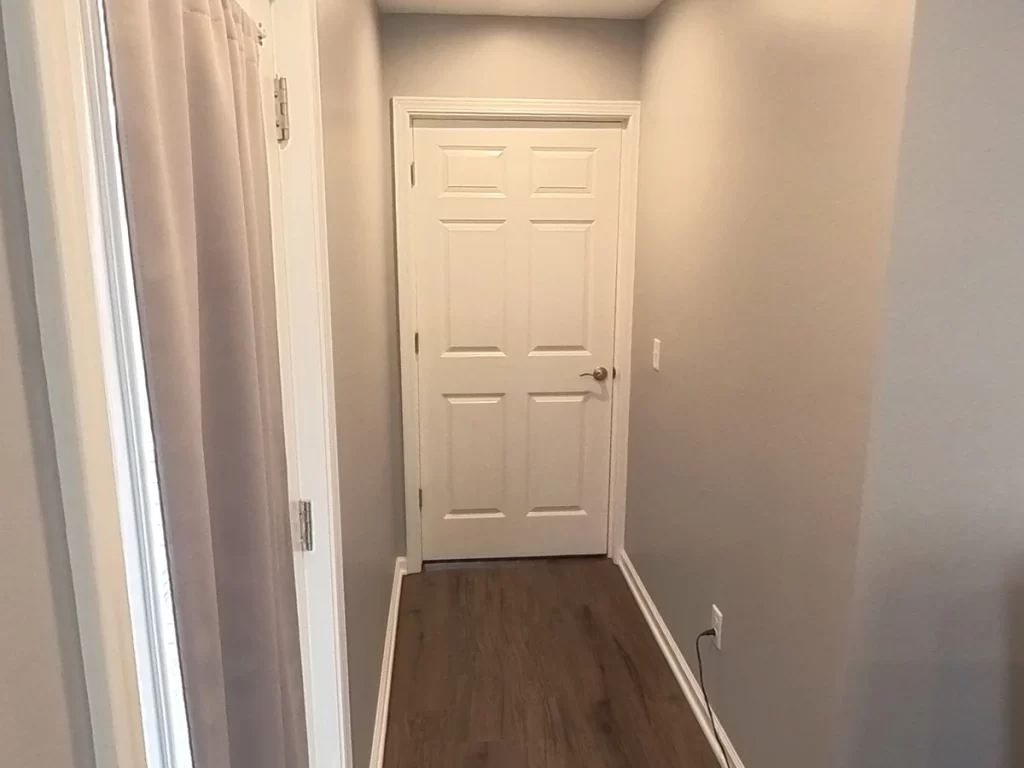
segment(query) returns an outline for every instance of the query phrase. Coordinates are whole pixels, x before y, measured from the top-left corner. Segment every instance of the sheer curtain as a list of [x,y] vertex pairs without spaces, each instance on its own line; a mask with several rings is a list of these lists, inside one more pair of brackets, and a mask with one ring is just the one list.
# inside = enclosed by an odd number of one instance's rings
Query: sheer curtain
[[233,0],[106,0],[107,25],[137,294],[192,749],[196,768],[306,768],[308,762],[287,490],[273,276],[267,167],[258,72],[259,43],[256,27]]

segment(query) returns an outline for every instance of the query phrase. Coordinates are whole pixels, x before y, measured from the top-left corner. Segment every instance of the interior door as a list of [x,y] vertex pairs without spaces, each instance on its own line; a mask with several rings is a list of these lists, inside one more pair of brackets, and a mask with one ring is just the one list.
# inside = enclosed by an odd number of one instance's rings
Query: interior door
[[423,541],[424,560],[595,554],[607,552],[614,324],[620,182],[621,127],[617,125],[494,121],[461,123],[427,120],[414,124],[413,242],[417,288]]

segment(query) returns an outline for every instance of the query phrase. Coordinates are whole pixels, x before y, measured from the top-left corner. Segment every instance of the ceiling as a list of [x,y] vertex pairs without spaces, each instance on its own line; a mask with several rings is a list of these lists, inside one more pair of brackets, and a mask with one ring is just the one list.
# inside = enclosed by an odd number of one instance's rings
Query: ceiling
[[412,13],[478,15],[567,17],[587,18],[644,19],[662,0],[378,0],[379,8],[385,13]]

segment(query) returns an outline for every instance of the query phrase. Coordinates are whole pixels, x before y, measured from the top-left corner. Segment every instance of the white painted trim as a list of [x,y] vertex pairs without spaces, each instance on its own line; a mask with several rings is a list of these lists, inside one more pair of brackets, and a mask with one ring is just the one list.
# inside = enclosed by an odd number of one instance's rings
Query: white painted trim
[[312,88],[316,98],[312,100],[314,186],[316,226],[314,232],[316,243],[315,251],[320,287],[321,349],[327,416],[325,427],[328,443],[331,523],[329,533],[333,543],[332,557],[336,588],[337,646],[336,650],[340,674],[338,682],[342,724],[342,768],[353,764],[347,631],[343,560],[343,534],[341,522],[341,496],[334,368],[332,311],[330,297],[330,270],[323,126],[317,0],[311,0],[309,8],[309,21],[311,29]]
[[412,204],[412,189],[409,169],[413,159],[413,121],[418,118],[459,119],[483,118],[517,120],[532,119],[619,123],[623,128],[620,188],[618,265],[617,269],[614,362],[617,376],[613,394],[611,464],[609,495],[608,555],[617,562],[623,547],[625,525],[629,411],[638,174],[639,170],[640,102],[395,97],[392,101],[396,238],[402,396],[407,558],[409,572],[418,572],[422,566],[422,520],[419,506],[420,456],[418,370],[414,346],[417,318],[415,258],[410,240],[410,227],[406,220]]
[[[468,119],[478,118],[563,120],[588,122],[601,121],[624,123],[633,121],[640,114],[640,102],[630,101],[506,99],[410,97],[394,97],[393,102],[396,115],[401,115],[405,118]],[[400,127],[406,128],[407,124],[403,122]]]
[[399,320],[400,368],[401,373],[407,569],[411,574],[422,570],[422,540],[421,511],[419,507],[420,472],[419,445],[419,389],[417,360],[414,343],[417,324],[417,303],[415,266],[411,256],[410,227],[404,220],[403,212],[411,210],[412,188],[408,170],[413,158],[411,113],[403,100],[393,99],[395,224]]
[[[719,719],[706,709],[699,684],[646,588],[626,552],[621,551],[618,563],[626,581],[671,669],[707,740],[722,768],[744,768],[743,764]],[[728,762],[718,746],[711,725],[712,716],[728,756]]]
[[286,248],[284,252],[291,296],[288,325],[292,328],[292,387],[295,397],[297,488],[301,497],[312,500],[316,547],[301,558],[304,569],[304,613],[310,641],[309,654],[313,679],[334,681],[331,691],[317,684],[308,687],[310,746],[313,768],[352,765],[350,702],[341,513],[330,293],[317,8],[316,0],[272,3],[273,23],[268,43],[274,47],[279,74],[288,77],[292,126],[291,140],[280,151]]
[[393,671],[397,637],[397,631],[403,579],[407,574],[407,559],[399,557],[396,562],[384,643],[382,665],[370,760],[370,768],[383,768]]
[[64,0],[38,0],[1,4],[20,155],[22,164],[42,346],[63,503],[96,762],[106,768],[139,768],[146,760],[122,537],[113,432],[118,404],[112,403],[107,378],[113,351],[101,325],[104,227],[97,181],[99,162],[92,136],[86,56],[86,25],[81,4]]
[[638,104],[624,124],[622,142],[620,184],[619,252],[617,270],[614,365],[617,373],[616,384],[613,388],[612,439],[609,507],[608,556],[618,563],[624,548],[628,459],[628,440],[631,382],[631,350],[633,331],[634,282],[636,249],[637,205],[639,176],[640,130],[640,108]]
[[105,10],[99,0],[82,0],[92,128],[97,163],[95,185],[105,237],[102,252],[96,256],[101,331],[114,355],[105,364],[121,513],[121,525],[139,688],[144,739],[149,768],[193,768],[193,763],[176,622],[170,591],[169,565],[139,322],[134,272],[130,251],[128,222],[106,34]]

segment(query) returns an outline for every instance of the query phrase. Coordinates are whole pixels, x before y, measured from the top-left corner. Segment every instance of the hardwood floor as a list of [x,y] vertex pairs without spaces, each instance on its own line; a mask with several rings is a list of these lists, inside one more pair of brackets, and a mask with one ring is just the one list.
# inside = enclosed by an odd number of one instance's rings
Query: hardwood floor
[[714,757],[618,568],[608,559],[578,558],[516,562],[407,575],[403,587],[384,764],[391,768],[719,768]]

